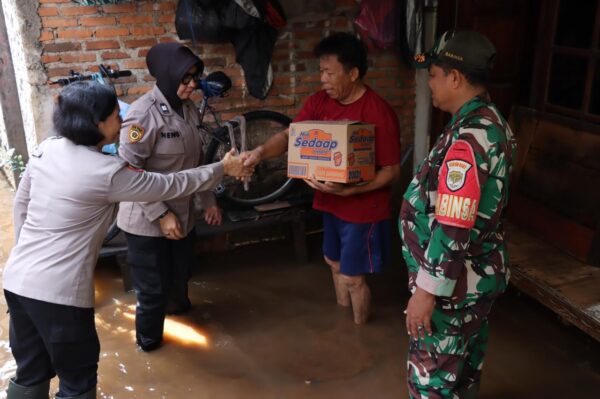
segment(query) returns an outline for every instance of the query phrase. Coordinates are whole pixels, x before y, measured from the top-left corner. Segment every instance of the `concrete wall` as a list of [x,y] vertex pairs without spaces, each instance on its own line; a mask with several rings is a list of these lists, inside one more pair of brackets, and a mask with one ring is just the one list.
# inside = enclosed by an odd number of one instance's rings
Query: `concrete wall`
[[41,60],[42,46],[39,40],[41,29],[41,20],[37,12],[40,5],[40,1],[26,0],[1,0],[4,11],[19,94],[24,128],[29,152],[37,144],[49,125],[49,117],[52,107],[52,102],[48,88],[45,84],[47,77]]
[[[11,34],[11,42],[27,139],[29,148],[49,134],[53,97],[60,89],[48,85],[49,81],[68,75],[71,69],[85,73],[96,71],[98,63],[104,63],[116,68],[133,70],[133,76],[120,79],[116,87],[119,95],[130,102],[150,89],[153,83],[146,70],[145,55],[150,47],[159,42],[178,40],[174,24],[177,0],[143,0],[114,5],[94,6],[81,6],[69,0],[2,0]],[[274,76],[273,86],[267,98],[262,101],[250,96],[246,88],[241,68],[236,64],[234,48],[231,44],[190,44],[206,63],[206,71],[223,70],[233,79],[234,87],[228,97],[217,101],[216,106],[227,117],[253,109],[272,109],[294,116],[307,96],[319,89],[318,63],[312,55],[312,48],[322,37],[335,30],[354,31],[352,19],[357,7],[356,0],[326,0],[319,6],[306,3],[299,14],[297,3],[286,28],[280,30],[272,61]],[[403,144],[411,143],[413,139],[415,86],[414,73],[403,65],[392,51],[372,50],[369,56],[370,68],[365,81],[390,102],[399,116]]]

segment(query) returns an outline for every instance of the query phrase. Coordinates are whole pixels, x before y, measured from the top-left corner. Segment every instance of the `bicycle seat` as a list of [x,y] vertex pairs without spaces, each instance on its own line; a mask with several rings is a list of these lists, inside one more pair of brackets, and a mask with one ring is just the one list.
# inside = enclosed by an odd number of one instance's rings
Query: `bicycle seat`
[[231,80],[224,72],[220,71],[216,71],[211,73],[205,78],[199,79],[198,84],[199,88],[203,91],[205,97],[221,97],[231,88],[232,84]]

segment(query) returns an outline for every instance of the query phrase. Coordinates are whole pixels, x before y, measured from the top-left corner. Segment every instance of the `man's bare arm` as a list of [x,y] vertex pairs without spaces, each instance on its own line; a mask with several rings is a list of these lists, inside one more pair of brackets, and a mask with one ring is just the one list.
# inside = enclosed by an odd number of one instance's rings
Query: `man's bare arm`
[[244,166],[254,167],[263,160],[272,158],[280,155],[286,152],[288,147],[289,131],[290,130],[286,129],[279,132],[269,138],[266,142],[252,150],[245,152],[240,155],[244,161]]

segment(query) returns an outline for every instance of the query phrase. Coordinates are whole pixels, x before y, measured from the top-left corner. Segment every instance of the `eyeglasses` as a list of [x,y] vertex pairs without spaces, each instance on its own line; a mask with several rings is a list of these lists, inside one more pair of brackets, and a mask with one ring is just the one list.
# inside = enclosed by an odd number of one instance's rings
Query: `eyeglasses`
[[196,81],[200,78],[201,74],[198,72],[197,72],[193,74],[188,74],[184,75],[181,81],[181,84],[186,85],[188,85],[192,80]]

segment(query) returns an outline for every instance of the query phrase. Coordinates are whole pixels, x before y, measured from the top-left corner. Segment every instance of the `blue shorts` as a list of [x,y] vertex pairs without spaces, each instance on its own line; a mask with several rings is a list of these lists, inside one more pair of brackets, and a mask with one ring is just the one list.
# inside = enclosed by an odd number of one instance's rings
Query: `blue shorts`
[[373,223],[356,223],[346,222],[329,213],[323,212],[323,219],[323,252],[328,259],[340,262],[340,270],[342,274],[353,276],[380,272],[385,262],[391,258],[391,225],[389,220]]

